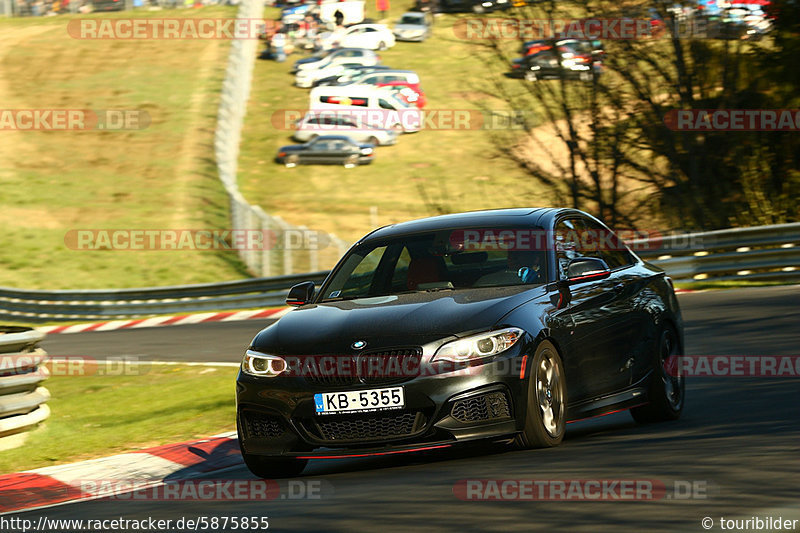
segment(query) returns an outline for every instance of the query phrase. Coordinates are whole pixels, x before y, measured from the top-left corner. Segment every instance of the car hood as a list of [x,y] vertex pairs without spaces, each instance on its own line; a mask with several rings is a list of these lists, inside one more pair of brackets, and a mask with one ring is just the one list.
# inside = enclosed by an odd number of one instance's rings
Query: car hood
[[351,343],[358,340],[366,341],[368,350],[393,347],[420,345],[453,336],[459,336],[495,327],[510,310],[529,300],[545,293],[544,288],[540,286],[528,290],[518,287],[489,288],[431,293],[417,293],[306,305],[291,311],[277,322],[261,331],[253,340],[252,347],[257,350],[278,355],[300,355],[352,353]]

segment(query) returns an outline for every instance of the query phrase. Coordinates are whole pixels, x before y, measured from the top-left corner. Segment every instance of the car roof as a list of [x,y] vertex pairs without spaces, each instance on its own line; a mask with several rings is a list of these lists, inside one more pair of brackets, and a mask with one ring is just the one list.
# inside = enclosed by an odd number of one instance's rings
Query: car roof
[[323,135],[315,138],[314,140],[318,141],[321,140],[345,140],[351,142],[353,142],[352,138],[346,135]]
[[548,225],[552,218],[563,212],[573,212],[577,214],[584,214],[579,211],[561,208],[508,208],[467,212],[443,215],[414,220],[385,226],[374,231],[364,237],[362,241],[448,229],[476,227],[508,227],[520,224],[536,226]]
[[379,69],[379,72],[375,71],[376,75],[378,73],[385,75],[386,74],[396,73],[409,74],[415,74],[416,76],[416,72],[412,70],[402,69],[393,69],[389,68],[391,69]]
[[369,53],[373,53],[374,55],[374,51],[364,48],[335,48],[337,49],[331,51],[330,55],[347,51],[358,51],[362,52],[366,54]]

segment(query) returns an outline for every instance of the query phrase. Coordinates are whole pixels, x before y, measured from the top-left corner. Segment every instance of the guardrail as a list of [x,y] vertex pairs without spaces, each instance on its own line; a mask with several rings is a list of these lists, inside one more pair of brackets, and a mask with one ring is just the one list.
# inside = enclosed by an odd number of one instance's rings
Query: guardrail
[[29,328],[0,326],[0,447],[7,447],[6,441],[23,432],[30,430],[48,417],[51,412],[46,404],[50,397],[48,390],[40,385],[49,375],[48,369],[41,364],[47,359],[47,354],[36,345],[45,337],[44,333]]
[[317,272],[305,274],[206,284],[134,289],[45,291],[12,289],[0,287],[0,319],[21,321],[40,322],[112,319],[192,312],[255,308],[284,305],[288,287],[309,279],[321,284],[328,272]]
[[662,268],[676,281],[686,283],[745,280],[749,281],[800,280],[800,223],[729,229],[706,232],[671,235],[658,239],[631,241],[630,245],[641,257]]
[[[320,284],[327,274],[326,270],[312,273],[206,284],[136,289],[99,290],[45,291],[0,288],[0,319],[35,322],[79,321],[115,318],[133,318],[163,314],[255,308],[283,305],[287,290],[295,284],[308,279]],[[800,281],[800,223],[735,229],[667,236],[659,239],[631,241],[630,245],[641,257],[666,270],[676,281],[685,283],[739,280],[763,281],[768,280]]]

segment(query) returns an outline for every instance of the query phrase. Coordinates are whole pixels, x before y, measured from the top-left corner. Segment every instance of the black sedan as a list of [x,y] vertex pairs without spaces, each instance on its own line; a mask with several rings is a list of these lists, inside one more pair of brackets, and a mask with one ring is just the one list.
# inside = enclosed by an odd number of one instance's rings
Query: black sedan
[[252,472],[261,477],[289,476],[301,472],[309,459],[426,450],[486,439],[527,448],[557,446],[565,435],[565,422],[627,409],[640,422],[678,419],[684,404],[684,379],[672,369],[683,347],[683,325],[671,280],[662,271],[642,261],[600,221],[577,210],[520,208],[449,215],[397,224],[377,229],[352,246],[317,291],[311,281],[292,287],[286,302],[298,307],[256,335],[246,351],[237,380],[237,422],[243,458]]
[[361,144],[357,143],[347,136],[339,135],[323,135],[315,138],[304,144],[283,146],[277,151],[276,162],[283,164],[290,169],[299,164],[339,164],[349,168],[370,163],[374,160],[375,146],[371,144]]
[[602,64],[594,59],[590,54],[579,53],[566,46],[559,46],[557,52],[551,49],[546,49],[534,54],[512,60],[510,77],[522,77],[530,82],[545,79],[558,79],[562,77],[571,80],[591,81],[593,77],[601,75],[603,71]]

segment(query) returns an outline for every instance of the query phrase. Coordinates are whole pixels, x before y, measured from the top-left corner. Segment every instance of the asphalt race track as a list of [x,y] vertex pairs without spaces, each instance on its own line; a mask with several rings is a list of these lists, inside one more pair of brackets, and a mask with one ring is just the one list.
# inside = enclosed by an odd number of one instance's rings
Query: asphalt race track
[[[436,451],[423,455],[311,461],[300,480],[321,487],[318,499],[281,498],[266,502],[231,501],[213,502],[92,501],[66,505],[17,515],[35,520],[42,515],[52,518],[195,518],[199,516],[268,516],[270,529],[302,531],[410,531],[454,530],[531,531],[721,531],[719,519],[800,518],[800,379],[790,377],[766,378],[711,377],[687,379],[687,402],[682,418],[676,422],[638,427],[626,412],[569,425],[564,445],[554,449],[522,451],[472,449]],[[688,355],[800,355],[800,286],[701,292],[681,295]],[[97,357],[125,355],[157,360],[238,361],[250,338],[269,321],[249,321],[134,330],[50,336],[42,346],[53,356],[79,355]],[[653,501],[463,501],[453,494],[458,480],[504,480],[650,480],[667,488],[666,496]],[[227,479],[252,479],[243,466],[218,477]],[[710,529],[701,527],[704,516],[714,519]]]

